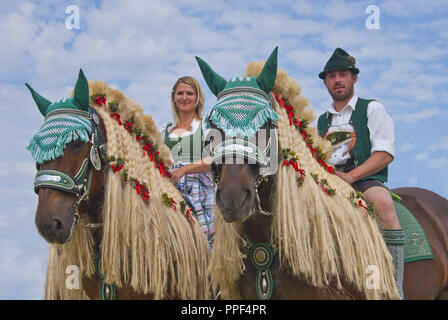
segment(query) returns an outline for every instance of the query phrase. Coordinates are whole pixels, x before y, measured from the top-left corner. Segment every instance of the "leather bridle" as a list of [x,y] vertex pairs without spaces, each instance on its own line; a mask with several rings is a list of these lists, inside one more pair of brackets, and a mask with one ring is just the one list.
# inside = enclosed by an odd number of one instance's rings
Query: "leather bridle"
[[[70,236],[70,239],[80,217],[78,206],[84,201],[88,201],[92,180],[94,170],[100,170],[106,162],[106,154],[104,137],[99,125],[99,118],[96,110],[89,106],[89,112],[79,110],[67,109],[58,109],[49,113],[46,117],[58,114],[67,114],[81,117],[90,121],[91,125],[90,149],[88,155],[83,161],[78,171],[74,176],[61,170],[48,168],[42,169],[37,163],[37,171],[34,184],[34,190],[36,194],[40,188],[49,188],[72,194],[76,196],[76,201],[74,205],[75,217]],[[90,223],[83,226],[96,228],[103,225],[100,223]]]

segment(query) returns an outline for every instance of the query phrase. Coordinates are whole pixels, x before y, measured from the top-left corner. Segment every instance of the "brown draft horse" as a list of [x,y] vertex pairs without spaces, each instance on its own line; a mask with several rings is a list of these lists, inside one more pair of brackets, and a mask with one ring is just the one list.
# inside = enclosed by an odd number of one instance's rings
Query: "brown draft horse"
[[[213,170],[217,187],[216,202],[219,209],[217,217],[217,237],[215,241],[214,253],[221,247],[226,246],[218,241],[219,224],[231,223],[236,227],[220,231],[228,236],[221,237],[222,243],[233,232],[252,240],[253,243],[268,244],[272,241],[272,226],[276,203],[274,203],[277,178],[281,169],[274,175],[270,175],[261,179],[259,163],[255,164],[245,157],[243,162],[235,160],[242,155],[230,150],[228,156],[214,164]],[[400,188],[393,191],[403,198],[401,203],[413,213],[427,234],[435,258],[431,260],[423,260],[406,263],[403,286],[405,299],[448,299],[448,200],[430,191],[418,188]],[[270,269],[271,275],[261,282],[260,270],[267,270],[260,267],[266,260],[267,252],[259,249],[259,258],[255,254],[237,255],[243,262],[241,275],[232,276],[231,266],[227,266],[230,275],[225,277],[216,276],[228,286],[230,291],[226,293],[229,297],[241,297],[245,299],[265,298],[263,291],[271,293],[270,299],[363,299],[367,297],[360,292],[350,283],[343,280],[342,291],[331,285],[323,289],[309,285],[308,279],[293,276],[289,266],[281,263],[278,253],[274,255]],[[204,77],[212,92],[220,98],[225,97],[226,82],[207,65],[203,63],[201,67]],[[248,70],[248,76],[258,76],[257,81],[260,86],[259,76],[266,71],[272,55],[266,63],[262,63],[258,70],[263,69],[261,73]],[[226,137],[225,130],[218,124],[220,119],[210,125],[219,130],[218,137]],[[237,253],[246,242],[238,240],[232,247]],[[226,268],[220,267],[218,262],[214,267],[214,257],[212,252],[212,267],[222,274]],[[268,137],[266,137],[259,149],[266,147]],[[289,92],[300,93],[300,89],[291,88]],[[271,161],[278,161],[281,168],[281,159],[272,157]],[[273,290],[266,290],[273,281]],[[272,72],[275,76],[277,70],[275,65]],[[269,92],[274,85],[272,84],[265,92]],[[216,149],[222,148],[222,144],[217,144]],[[285,74],[276,77],[285,79]],[[232,93],[237,91],[234,84]],[[249,85],[242,86],[240,92]],[[305,100],[296,99],[297,103]],[[254,249],[254,245],[246,251]],[[259,259],[258,264],[253,261]]]
[[[399,188],[392,190],[403,198],[401,203],[411,211],[425,230],[434,254],[435,259],[410,262],[405,264],[403,285],[405,299],[448,299],[448,200],[433,192],[419,188]],[[271,223],[272,217],[268,215],[253,214],[248,217],[248,213],[253,213],[256,203],[256,190],[254,186],[259,178],[258,169],[254,165],[242,164],[222,164],[218,169],[220,173],[219,186],[217,194],[217,203],[226,221],[230,222],[243,219],[243,231],[255,242],[266,242],[270,241]],[[280,267],[279,258],[276,254],[271,268],[274,284],[274,291],[272,299],[332,299],[361,298],[354,289],[348,286],[344,295],[330,289],[326,291],[310,286],[304,281],[288,275],[288,271]],[[241,296],[245,299],[257,299],[254,287],[256,271],[247,257],[244,261],[245,268],[240,280],[239,285]],[[272,196],[275,186],[274,177],[270,177],[266,182],[261,183],[258,189],[262,210],[272,213],[273,207]]]
[[[109,165],[105,160],[105,153],[100,156],[97,152],[96,157],[101,157],[101,170],[94,169],[89,163],[92,174],[90,189],[89,193],[82,196],[51,187],[42,186],[37,189],[39,199],[35,219],[35,223],[40,234],[51,244],[64,244],[71,240],[77,228],[84,228],[93,235],[93,248],[97,252],[101,252],[104,221],[102,211],[105,204],[105,182],[110,171],[105,172]],[[78,140],[67,144],[64,150],[63,156],[50,161],[46,161],[38,167],[39,173],[49,169],[52,173],[61,172],[76,179],[79,170],[82,166],[83,160],[92,158],[91,150],[94,139],[90,137],[90,142],[85,142]],[[102,275],[94,271],[90,276],[82,275],[82,288],[90,299],[97,299],[104,298],[100,292],[100,286],[102,282]],[[154,294],[137,292],[128,283],[122,286],[114,288],[115,299],[154,299]],[[194,246],[196,251],[206,252],[203,256],[208,257],[208,246],[197,225],[191,229],[199,232],[199,236],[193,232],[193,237],[197,239],[185,244],[187,246]],[[104,120],[91,106],[88,110],[97,114],[96,129],[91,131],[102,137],[101,144],[107,144],[107,138]],[[84,96],[85,104],[89,105],[88,84],[81,70],[75,89],[75,99],[80,87],[88,88]],[[43,114],[41,106],[47,106],[51,103],[30,88],[34,99]],[[209,288],[192,290],[197,295],[188,297],[194,299],[201,299],[208,298]],[[206,278],[206,258],[200,261],[204,265],[202,277]],[[174,295],[160,297],[164,299],[178,299],[183,297]],[[174,257],[174,265],[178,264],[183,255]],[[57,260],[61,255],[58,249],[52,259]],[[196,283],[203,285],[209,282],[201,278]],[[169,280],[164,286],[176,287]],[[96,82],[101,87],[110,88],[102,82]],[[112,287],[108,286],[106,295],[111,293]],[[186,225],[195,226],[189,220]],[[85,179],[79,182],[86,183],[88,172]],[[196,292],[207,292],[205,296]],[[168,273],[173,270],[166,270],[163,272]],[[49,274],[55,270],[48,270]],[[62,277],[69,277],[66,273]],[[152,251],[157,253],[157,248]],[[47,276],[47,288],[49,279]],[[184,269],[179,272],[186,272]],[[151,243],[147,245],[155,246]]]

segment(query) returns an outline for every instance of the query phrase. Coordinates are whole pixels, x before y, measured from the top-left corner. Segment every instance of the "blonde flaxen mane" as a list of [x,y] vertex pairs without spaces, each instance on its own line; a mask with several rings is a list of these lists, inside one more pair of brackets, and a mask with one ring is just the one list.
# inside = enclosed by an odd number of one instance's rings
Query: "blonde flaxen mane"
[[[376,221],[361,207],[355,206],[350,196],[353,191],[352,187],[322,167],[312,155],[298,129],[290,123],[286,112],[271,94],[275,110],[281,116],[277,123],[280,149],[288,148],[297,153],[299,168],[305,171],[301,187],[297,182],[297,174],[291,166],[280,167],[276,177],[276,188],[273,200],[275,205],[271,230],[271,242],[278,246],[280,261],[296,276],[304,276],[311,285],[321,288],[336,284],[338,289],[343,290],[343,283],[351,283],[368,299],[398,299],[393,273],[392,259],[387,249]],[[243,255],[240,250],[243,240],[240,236],[241,224],[237,223],[230,224],[225,222],[217,207],[215,242],[209,268],[215,289],[219,284],[224,298],[239,298],[238,279],[244,270]],[[302,95],[300,86],[296,80],[290,77],[283,70],[278,70],[274,91],[294,108],[294,113],[297,118],[311,122],[314,118],[313,110],[307,108],[308,100]],[[331,145],[318,136],[316,128],[305,128],[314,143],[327,157],[331,152]],[[311,173],[327,181],[328,185],[337,192],[333,195],[326,194],[312,177]],[[253,63],[248,64],[246,76],[257,76],[264,66],[264,62]],[[369,278],[373,265],[379,273],[377,287],[373,289]]]
[[[106,106],[94,106],[105,124],[107,139],[107,156],[123,160],[129,180],[124,179],[122,172],[113,172],[109,166],[105,170],[105,190],[102,214],[104,224],[100,268],[107,284],[114,284],[118,287],[129,286],[135,291],[142,294],[152,294],[155,299],[169,298],[188,299],[209,299],[209,288],[206,273],[209,252],[207,241],[197,222],[191,223],[181,211],[180,204],[184,199],[168,178],[162,176],[159,171],[142,148],[142,144],[136,140],[136,135],[127,131],[116,119],[111,117],[107,105],[108,101],[118,103],[119,115],[123,121],[134,117],[133,127],[142,129],[142,134],[150,137],[154,145],[158,145],[159,155],[167,167],[172,163],[170,151],[164,144],[152,117],[143,114],[143,109],[117,89],[112,88],[103,82],[89,80],[90,94],[105,94],[107,101]],[[53,245],[50,250],[49,265],[46,290],[46,299],[85,298],[83,294],[73,295],[72,290],[60,289],[65,287],[65,269],[67,265],[72,264],[80,266],[81,273],[91,276],[95,271],[93,264],[91,234],[79,225],[73,239],[65,245]],[[150,200],[145,202],[129,179],[133,178],[148,186]],[[174,205],[168,206],[162,196],[163,192],[175,201]]]

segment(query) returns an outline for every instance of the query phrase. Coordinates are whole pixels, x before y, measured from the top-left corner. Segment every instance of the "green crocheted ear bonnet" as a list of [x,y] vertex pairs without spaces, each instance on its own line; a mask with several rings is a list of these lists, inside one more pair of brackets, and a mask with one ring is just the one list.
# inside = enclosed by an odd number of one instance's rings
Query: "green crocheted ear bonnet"
[[251,137],[268,121],[275,123],[279,117],[270,104],[269,94],[275,83],[277,71],[277,56],[278,48],[275,48],[266,62],[262,71],[258,77],[237,77],[227,81],[219,75],[203,60],[198,57],[196,57],[202,73],[206,82],[210,89],[218,99],[216,104],[207,115],[205,119],[206,128],[210,128],[211,123],[223,130],[226,135],[232,137],[236,137],[237,135]]
[[34,100],[45,119],[44,123],[37,134],[32,138],[27,148],[31,153],[36,162],[39,164],[61,157],[67,143],[78,140],[87,142],[91,133],[91,125],[89,111],[89,97],[88,82],[81,69],[77,81],[75,88],[73,98],[66,98],[52,103],[40,95],[26,83],[26,85],[30,91]]

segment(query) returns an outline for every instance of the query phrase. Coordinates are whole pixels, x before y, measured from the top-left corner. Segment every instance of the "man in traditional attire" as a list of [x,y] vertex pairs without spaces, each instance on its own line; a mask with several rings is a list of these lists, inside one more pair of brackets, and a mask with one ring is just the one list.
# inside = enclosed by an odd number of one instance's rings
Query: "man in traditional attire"
[[375,100],[359,98],[354,92],[354,85],[358,78],[359,69],[355,67],[355,59],[342,49],[337,48],[326,64],[323,71],[319,74],[334,101],[327,111],[318,118],[318,130],[320,135],[330,141],[333,147],[333,153],[329,162],[336,167],[335,174],[353,186],[355,190],[363,193],[363,197],[367,203],[373,203],[381,225],[386,244],[392,256],[395,269],[395,276],[399,295],[403,298],[402,284],[403,278],[404,232],[401,228],[390,192],[384,185],[388,177],[388,164],[394,160],[395,146],[394,125],[383,104]]

